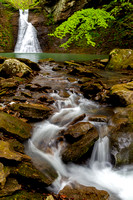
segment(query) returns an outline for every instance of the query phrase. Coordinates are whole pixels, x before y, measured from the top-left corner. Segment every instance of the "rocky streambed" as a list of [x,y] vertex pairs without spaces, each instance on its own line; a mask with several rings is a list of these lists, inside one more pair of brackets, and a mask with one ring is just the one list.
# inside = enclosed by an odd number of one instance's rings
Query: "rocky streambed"
[[[49,192],[47,189],[57,178],[58,174],[54,167],[49,162],[38,163],[33,161],[25,152],[25,147],[26,142],[32,135],[35,126],[39,121],[50,119],[53,113],[57,112],[57,94],[62,100],[62,102],[73,94],[77,94],[75,101],[79,101],[81,95],[87,99],[95,101],[98,107],[95,106],[91,109],[86,107],[84,112],[77,115],[72,119],[61,119],[58,117],[51,119],[54,124],[68,124],[65,129],[60,131],[56,143],[62,145],[66,140],[67,144],[64,148],[61,156],[64,163],[85,163],[86,159],[90,158],[94,144],[98,139],[98,132],[96,128],[93,124],[96,122],[104,122],[108,124],[108,132],[103,132],[102,137],[107,135],[110,139],[111,162],[115,167],[119,167],[125,165],[133,164],[133,81],[132,50],[113,50],[110,55],[110,60],[96,60],[88,62],[70,62],[66,61],[62,63],[57,63],[50,59],[44,60],[40,60],[38,64],[26,59],[12,59],[0,57],[0,170],[0,199],[9,199],[45,199],[49,200],[58,199],[94,199],[98,200],[109,199],[109,193],[103,190],[99,190],[93,187],[87,187],[78,184],[71,186],[67,186],[57,195]],[[45,150],[49,153],[53,154],[49,145]],[[40,145],[40,150],[44,150],[44,140]],[[70,107],[69,102],[67,107]]]

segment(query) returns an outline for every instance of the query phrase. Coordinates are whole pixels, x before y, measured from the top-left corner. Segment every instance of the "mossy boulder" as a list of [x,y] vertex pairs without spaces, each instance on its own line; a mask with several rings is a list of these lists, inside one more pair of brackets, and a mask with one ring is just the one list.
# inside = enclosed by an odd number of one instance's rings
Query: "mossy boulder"
[[55,170],[50,164],[45,162],[45,172],[43,173],[39,171],[39,170],[35,168],[31,162],[22,162],[24,163],[20,163],[17,167],[18,168],[14,168],[13,172],[11,173],[16,174],[26,179],[30,180],[33,184],[40,183],[44,184],[44,186],[48,186],[51,185],[58,176],[57,172]]
[[133,50],[129,49],[115,49],[111,51],[109,55],[109,61],[106,67],[106,69],[114,70],[129,69],[133,69]]
[[0,197],[7,196],[12,194],[16,191],[20,190],[21,189],[21,185],[19,184],[18,183],[16,179],[12,178],[8,178],[5,185],[3,189],[0,190]]
[[31,126],[28,124],[19,119],[12,116],[8,114],[1,111],[0,112],[0,130],[4,133],[5,137],[7,135],[8,137],[12,137],[16,138],[21,141],[27,140],[31,136],[30,132],[31,130]]
[[1,197],[1,200],[44,200],[44,198],[46,195],[45,196],[41,194],[32,192],[25,191],[24,189],[20,191],[16,191],[15,194],[10,195],[5,197]]
[[120,105],[125,106],[132,104],[133,104],[133,81],[130,82],[122,84],[117,84],[113,86],[110,90],[111,103],[114,105],[118,105],[116,106]]
[[8,167],[4,167],[4,166],[1,162],[0,165],[0,190],[4,188],[6,181],[7,176],[10,174],[10,171]]
[[40,69],[39,65],[36,63],[28,59],[22,58],[18,58],[16,59],[30,67],[31,69],[35,71],[39,71]]
[[9,77],[16,76],[23,77],[28,75],[32,73],[32,71],[30,67],[29,67],[25,64],[21,62],[16,59],[8,59],[6,60],[5,60],[3,64],[0,67],[0,76],[7,78]]
[[28,157],[29,161],[31,159],[27,156],[15,151],[12,147],[11,143],[7,141],[4,141],[0,140],[0,158],[2,158],[10,160],[21,161],[23,159],[27,159]]
[[39,121],[45,119],[46,119],[51,115],[52,109],[49,107],[45,105],[40,104],[36,104],[28,103],[29,104],[23,103],[16,103],[11,105],[10,104],[10,108],[11,110],[19,112],[21,117],[23,117],[29,120],[30,121]]
[[[84,124],[84,126],[83,124],[81,129],[81,127],[77,128],[77,125],[74,126],[76,131],[72,130],[72,134],[71,137],[77,137],[75,136],[79,137],[74,140],[78,139],[78,141],[73,142],[75,143],[69,144],[67,145],[62,153],[62,160],[67,163],[68,162],[77,162],[81,161],[83,157],[84,157],[87,152],[91,151],[91,149],[95,142],[98,138],[98,133],[96,129],[92,126],[91,128],[91,125]],[[80,127],[80,122],[79,125]],[[73,129],[73,125],[72,128]]]
[[62,195],[66,195],[67,197],[68,198],[78,200],[88,199],[89,200],[109,200],[110,198],[109,194],[107,194],[109,193],[103,190],[97,190],[96,188],[92,187],[87,187],[82,185],[78,185],[78,184],[76,185],[72,185],[66,186],[61,190],[59,194]]

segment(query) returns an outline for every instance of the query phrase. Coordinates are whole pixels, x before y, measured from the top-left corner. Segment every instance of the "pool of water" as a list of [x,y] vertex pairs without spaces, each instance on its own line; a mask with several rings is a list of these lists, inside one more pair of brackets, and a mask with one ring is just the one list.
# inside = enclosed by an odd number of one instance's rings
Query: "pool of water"
[[30,59],[32,61],[37,62],[41,59],[51,58],[58,62],[68,61],[72,60],[77,61],[87,61],[97,59],[103,59],[108,58],[108,55],[100,55],[90,54],[92,55],[88,54],[79,54],[63,53],[0,53],[0,56],[12,58],[23,58]]

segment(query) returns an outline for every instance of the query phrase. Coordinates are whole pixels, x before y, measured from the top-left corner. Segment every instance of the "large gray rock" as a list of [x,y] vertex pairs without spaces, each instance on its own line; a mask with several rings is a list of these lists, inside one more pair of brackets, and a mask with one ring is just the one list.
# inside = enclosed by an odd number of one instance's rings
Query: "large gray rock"
[[0,65],[0,76],[6,77],[7,79],[7,77],[18,76],[20,77],[28,75],[32,72],[31,68],[29,67],[25,64],[15,59],[7,59],[7,61],[6,59],[2,65]]

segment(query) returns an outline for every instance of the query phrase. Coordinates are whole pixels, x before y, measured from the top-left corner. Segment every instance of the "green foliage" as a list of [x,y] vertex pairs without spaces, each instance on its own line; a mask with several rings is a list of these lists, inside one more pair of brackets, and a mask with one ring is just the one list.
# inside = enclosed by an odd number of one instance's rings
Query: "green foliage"
[[6,0],[7,3],[12,5],[14,8],[19,9],[23,9],[21,10],[33,8],[39,4],[39,0]]
[[75,12],[72,16],[68,18],[68,20],[64,22],[59,26],[58,26],[54,32],[54,33],[48,35],[53,36],[62,39],[66,36],[69,36],[69,38],[66,42],[61,45],[61,47],[68,48],[71,43],[75,41],[82,40],[80,39],[85,38],[87,42],[87,44],[94,46],[95,46],[95,42],[93,40],[93,35],[95,30],[100,27],[105,28],[107,28],[109,19],[110,20],[112,20],[115,18],[109,14],[109,13],[102,9],[101,9],[87,8],[89,9],[84,9],[80,11]]
[[124,17],[126,15],[133,11],[133,5],[130,1],[129,3],[129,0],[114,0],[109,3],[111,4],[105,5],[104,4],[104,8],[108,11],[110,11],[111,14],[118,18]]

